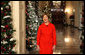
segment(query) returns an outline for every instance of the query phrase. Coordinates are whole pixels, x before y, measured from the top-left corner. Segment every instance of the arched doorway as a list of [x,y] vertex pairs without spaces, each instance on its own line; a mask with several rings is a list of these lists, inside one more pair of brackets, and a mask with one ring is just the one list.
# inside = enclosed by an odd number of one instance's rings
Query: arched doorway
[[67,18],[65,17],[66,15],[64,11],[65,9],[66,2],[64,1],[53,1],[53,6],[51,12],[52,10],[52,22],[55,26],[57,30],[62,29],[64,25],[64,23],[67,21],[65,19]]

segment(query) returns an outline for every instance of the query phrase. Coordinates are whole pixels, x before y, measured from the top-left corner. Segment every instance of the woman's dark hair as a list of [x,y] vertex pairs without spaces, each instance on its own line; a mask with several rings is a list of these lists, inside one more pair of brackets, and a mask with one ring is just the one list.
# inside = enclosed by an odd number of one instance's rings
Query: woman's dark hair
[[42,17],[42,19],[45,14],[46,16],[47,14],[48,18],[50,18],[48,14],[47,13],[43,13]]

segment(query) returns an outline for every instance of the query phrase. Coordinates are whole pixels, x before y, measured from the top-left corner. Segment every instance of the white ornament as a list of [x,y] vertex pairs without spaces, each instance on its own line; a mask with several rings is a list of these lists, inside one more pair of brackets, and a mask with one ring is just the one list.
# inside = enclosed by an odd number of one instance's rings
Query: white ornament
[[10,41],[16,40],[15,39],[15,38],[11,38]]
[[38,20],[35,21],[38,22]]
[[3,43],[1,40],[1,45]]
[[32,17],[29,13],[29,17],[32,18]]
[[7,10],[9,7],[10,6],[6,6]]
[[10,5],[11,5],[11,2],[7,3]]
[[34,29],[37,30],[37,28]]
[[2,10],[3,10],[2,6],[1,9]]
[[6,39],[7,36],[5,32],[4,36]]
[[32,47],[32,45],[29,46]]
[[36,43],[33,44],[36,45]]
[[31,32],[28,33],[31,34]]
[[32,8],[32,6],[29,7]]
[[30,19],[27,20],[30,21]]
[[11,16],[4,16],[4,19],[9,17]]
[[13,48],[12,51],[15,51],[15,48]]
[[2,28],[5,28],[5,26],[1,25]]
[[3,44],[9,43],[7,41],[3,41]]

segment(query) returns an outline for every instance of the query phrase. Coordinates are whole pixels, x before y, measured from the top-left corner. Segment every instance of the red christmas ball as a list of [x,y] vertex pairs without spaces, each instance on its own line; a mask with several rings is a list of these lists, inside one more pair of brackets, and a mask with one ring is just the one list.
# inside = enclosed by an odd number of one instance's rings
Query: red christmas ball
[[4,13],[4,16],[6,16],[6,13]]
[[4,53],[4,51],[1,52]]
[[3,31],[6,32],[6,30]]
[[3,13],[3,11],[0,12]]
[[3,48],[4,47],[1,47],[1,51]]
[[29,16],[29,14],[27,12],[26,14]]
[[6,51],[6,49],[3,50]]
[[1,5],[5,4],[3,3],[5,2],[1,2]]
[[8,25],[5,25],[5,28],[8,28]]
[[8,53],[11,54],[11,52]]
[[2,39],[5,40],[5,39],[6,38]]
[[10,11],[10,9],[7,10]]
[[28,29],[28,26],[26,26],[26,29]]

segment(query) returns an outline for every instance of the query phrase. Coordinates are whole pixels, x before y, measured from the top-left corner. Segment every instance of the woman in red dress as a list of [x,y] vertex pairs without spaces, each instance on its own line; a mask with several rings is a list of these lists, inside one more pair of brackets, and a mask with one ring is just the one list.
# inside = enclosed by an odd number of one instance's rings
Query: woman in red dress
[[39,26],[37,34],[37,49],[38,49],[40,54],[53,54],[53,50],[55,49],[56,43],[56,30],[54,25],[48,21],[48,15],[46,14],[43,15],[43,20],[44,22]]

